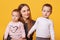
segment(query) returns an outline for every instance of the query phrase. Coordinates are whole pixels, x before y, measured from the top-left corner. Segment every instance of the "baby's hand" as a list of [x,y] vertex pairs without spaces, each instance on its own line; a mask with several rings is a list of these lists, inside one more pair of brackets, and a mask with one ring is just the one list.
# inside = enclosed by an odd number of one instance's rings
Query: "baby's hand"
[[23,40],[27,40],[25,37]]
[[27,37],[30,38],[30,35],[28,33]]

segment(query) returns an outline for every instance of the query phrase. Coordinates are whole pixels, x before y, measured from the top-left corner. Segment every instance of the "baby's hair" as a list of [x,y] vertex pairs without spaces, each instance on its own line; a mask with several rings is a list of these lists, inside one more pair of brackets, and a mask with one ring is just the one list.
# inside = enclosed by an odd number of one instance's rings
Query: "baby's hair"
[[15,9],[11,12],[13,13],[14,12],[18,12],[19,14],[20,15],[19,11],[17,10],[19,9]]
[[47,3],[43,5],[42,9],[42,11],[44,6],[50,7],[51,13],[52,11],[52,5]]
[[19,12],[18,9],[14,9],[12,12]]
[[[20,17],[20,11],[19,13],[18,9],[15,9],[11,12],[13,13],[14,12],[18,12]],[[20,18],[17,20],[20,21]]]

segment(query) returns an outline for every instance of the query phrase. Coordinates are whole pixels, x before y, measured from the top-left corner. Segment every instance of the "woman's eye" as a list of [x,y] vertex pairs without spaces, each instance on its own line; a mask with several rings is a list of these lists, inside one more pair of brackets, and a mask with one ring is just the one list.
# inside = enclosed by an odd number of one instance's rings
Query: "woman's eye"
[[26,10],[22,11],[25,12],[25,11]]
[[30,9],[26,10],[29,11],[30,11]]

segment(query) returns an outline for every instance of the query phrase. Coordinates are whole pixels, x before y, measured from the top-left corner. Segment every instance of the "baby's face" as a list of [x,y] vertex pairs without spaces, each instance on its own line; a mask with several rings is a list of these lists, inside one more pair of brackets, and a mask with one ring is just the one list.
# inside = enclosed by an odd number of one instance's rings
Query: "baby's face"
[[16,22],[16,20],[17,22],[20,16],[18,12],[12,12],[12,20]]
[[44,6],[42,10],[42,13],[43,17],[48,18],[50,16],[51,12],[51,8],[47,6]]

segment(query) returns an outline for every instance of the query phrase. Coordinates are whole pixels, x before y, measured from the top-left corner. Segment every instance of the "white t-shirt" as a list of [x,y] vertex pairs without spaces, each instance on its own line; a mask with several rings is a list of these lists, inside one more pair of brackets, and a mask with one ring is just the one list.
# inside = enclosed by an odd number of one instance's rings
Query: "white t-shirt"
[[34,31],[36,30],[36,37],[49,38],[51,38],[51,40],[54,40],[54,27],[53,29],[54,25],[53,27],[53,22],[49,19],[43,17],[39,17],[36,21],[36,22],[31,29],[28,34],[30,34]]

